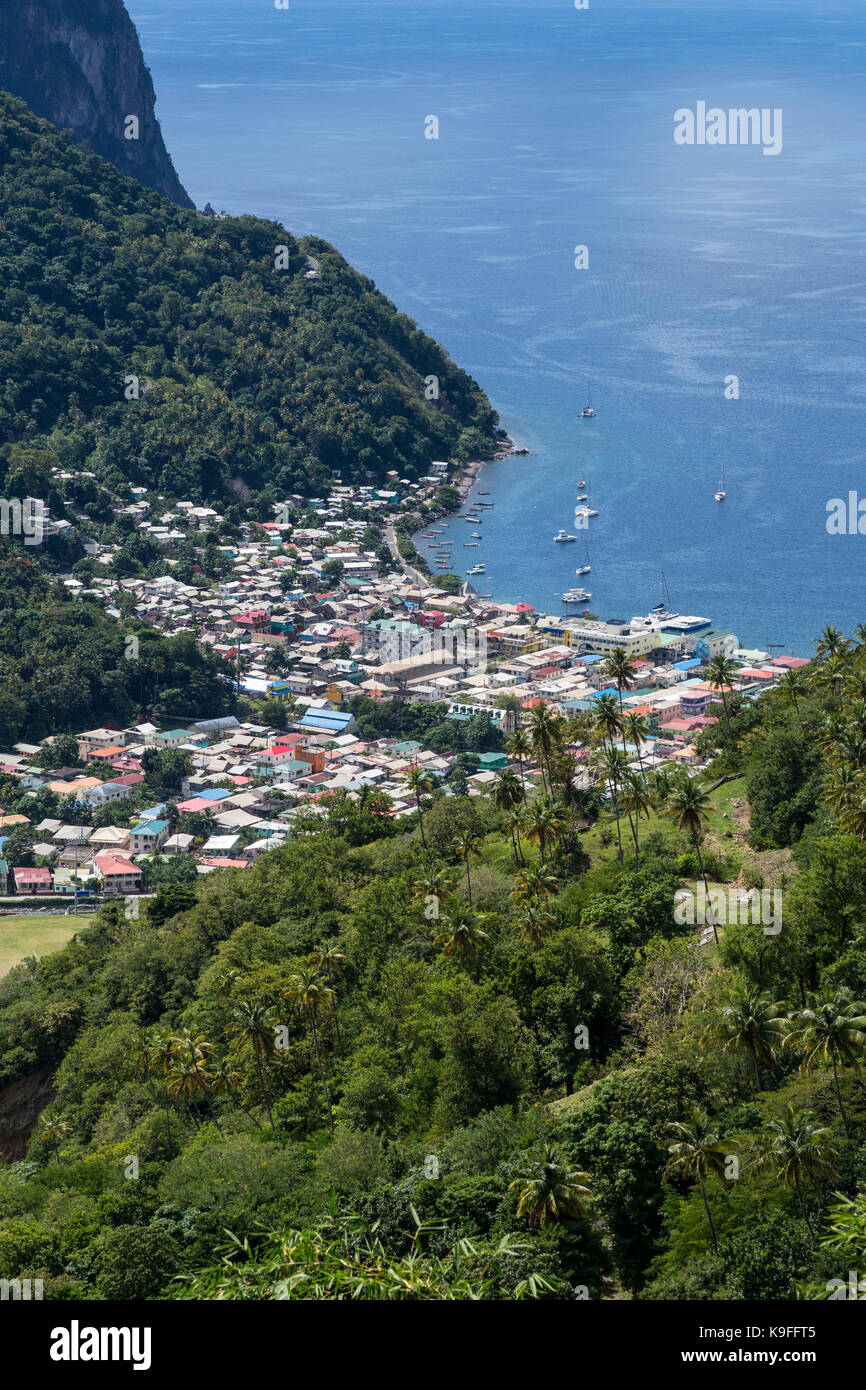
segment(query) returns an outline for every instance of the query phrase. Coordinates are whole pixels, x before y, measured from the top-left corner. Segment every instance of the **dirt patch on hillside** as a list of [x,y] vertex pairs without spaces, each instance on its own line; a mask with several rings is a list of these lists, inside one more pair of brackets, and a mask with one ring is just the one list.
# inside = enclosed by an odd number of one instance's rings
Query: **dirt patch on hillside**
[[25,1156],[30,1136],[43,1110],[56,1097],[53,1085],[54,1068],[46,1067],[15,1080],[0,1089],[0,1157],[9,1162],[19,1160]]

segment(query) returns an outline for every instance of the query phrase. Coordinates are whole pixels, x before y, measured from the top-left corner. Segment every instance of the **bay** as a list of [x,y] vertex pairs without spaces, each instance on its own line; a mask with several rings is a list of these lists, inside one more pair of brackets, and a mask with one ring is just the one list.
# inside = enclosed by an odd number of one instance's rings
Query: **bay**
[[[587,477],[598,516],[589,525],[591,608],[602,616],[628,617],[657,603],[662,566],[673,606],[735,629],[743,643],[803,653],[828,621],[849,630],[862,619],[866,537],[827,534],[827,501],[866,488],[865,212],[866,208],[866,22],[860,0],[637,3],[631,0],[592,0],[585,11],[564,0],[293,0],[286,11],[265,0],[127,0],[155,80],[165,140],[196,204],[278,218],[297,234],[314,233],[330,241],[481,382],[513,438],[533,453],[485,468],[479,484],[493,502],[478,549],[454,551],[487,565],[483,587],[499,598],[557,612],[584,546],[553,544],[560,526],[571,531],[577,479]],[[782,109],[784,146],[776,158],[753,146],[677,146],[673,113],[703,100],[711,106]],[[596,419],[578,418],[590,382]],[[439,140],[425,140],[425,118],[439,117]],[[725,379],[739,377],[740,399],[725,400]],[[588,246],[589,269],[574,268],[577,245]],[[727,501],[712,500],[724,465]],[[454,541],[467,539],[465,522],[452,522]]]

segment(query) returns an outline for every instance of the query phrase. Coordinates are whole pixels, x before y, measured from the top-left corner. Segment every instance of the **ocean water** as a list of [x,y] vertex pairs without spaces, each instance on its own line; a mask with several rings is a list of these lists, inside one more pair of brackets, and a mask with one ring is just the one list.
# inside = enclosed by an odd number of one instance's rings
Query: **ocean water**
[[[164,135],[182,179],[198,205],[279,218],[296,234],[315,233],[331,241],[482,383],[512,436],[533,454],[490,465],[478,484],[495,504],[479,528],[451,522],[455,557],[487,565],[483,590],[557,612],[584,547],[552,543],[559,527],[572,531],[577,478],[586,476],[598,514],[589,528],[591,609],[604,617],[646,612],[658,599],[662,568],[673,607],[733,628],[744,643],[808,654],[820,627],[832,621],[849,630],[866,616],[866,536],[828,535],[827,499],[866,492],[866,14],[861,0],[674,0],[590,0],[586,11],[564,0],[295,0],[283,11],[266,0],[127,0],[154,77]],[[775,158],[755,146],[679,146],[673,141],[674,112],[701,102],[720,107],[781,108],[783,143]],[[579,419],[589,381],[597,416]],[[484,532],[478,549],[461,548],[471,528]],[[425,119],[439,119],[439,140],[425,139]],[[588,246],[589,268],[574,268],[578,245]],[[739,399],[724,398],[729,376],[739,377]],[[723,466],[728,500],[713,501]]]

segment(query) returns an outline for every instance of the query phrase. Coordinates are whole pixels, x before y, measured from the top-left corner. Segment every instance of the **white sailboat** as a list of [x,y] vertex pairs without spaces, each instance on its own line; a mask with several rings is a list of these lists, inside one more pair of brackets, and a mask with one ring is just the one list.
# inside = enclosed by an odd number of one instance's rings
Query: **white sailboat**
[[585,526],[590,518],[598,515],[598,510],[591,507],[590,490],[587,483],[587,490],[585,494],[578,494],[578,504],[584,499],[581,505],[576,505],[574,515],[575,523],[579,526]]
[[577,568],[575,572],[577,576],[585,575],[590,572],[591,567],[589,562],[588,547],[588,543],[585,541],[584,554],[584,561],[583,565]]
[[592,405],[590,384],[587,382],[587,401],[581,413],[581,418],[592,418],[596,415]]
[[724,501],[726,497],[725,484],[725,478],[724,463],[722,463],[721,470],[721,476],[718,490],[714,495],[714,499],[716,502],[720,502]]

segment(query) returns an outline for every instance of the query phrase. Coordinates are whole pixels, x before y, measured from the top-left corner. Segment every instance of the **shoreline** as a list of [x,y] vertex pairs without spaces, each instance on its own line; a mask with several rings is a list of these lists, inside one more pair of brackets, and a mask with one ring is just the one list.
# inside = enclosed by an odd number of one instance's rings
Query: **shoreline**
[[[527,458],[532,456],[531,451],[524,446],[518,446],[510,435],[506,435],[500,446],[490,458],[470,460],[463,466],[459,475],[451,484],[459,494],[461,507],[464,505],[469,494],[485,468],[490,464],[511,457]],[[422,525],[409,533],[409,538],[428,574],[431,584],[436,587],[435,581],[437,576],[428,564],[427,558],[419,548],[417,542],[418,538],[423,538],[423,532],[431,525],[443,520],[455,518],[459,515],[459,509],[451,511],[433,510],[426,514]],[[457,571],[449,571],[460,576],[462,586],[466,587],[468,580]]]

